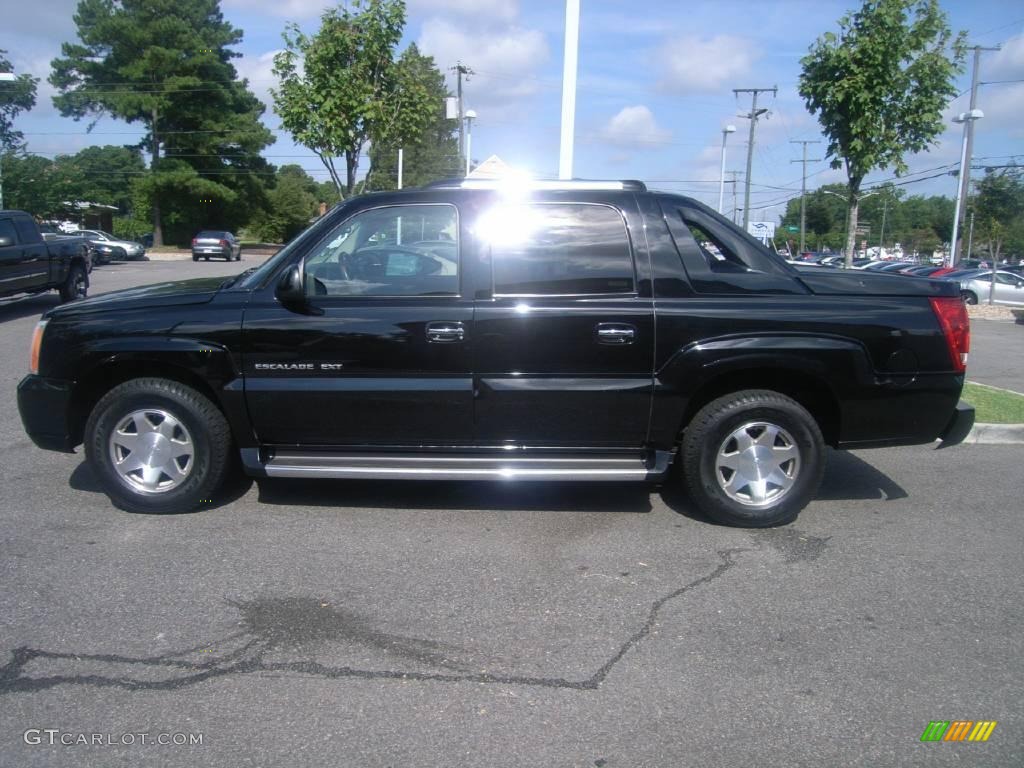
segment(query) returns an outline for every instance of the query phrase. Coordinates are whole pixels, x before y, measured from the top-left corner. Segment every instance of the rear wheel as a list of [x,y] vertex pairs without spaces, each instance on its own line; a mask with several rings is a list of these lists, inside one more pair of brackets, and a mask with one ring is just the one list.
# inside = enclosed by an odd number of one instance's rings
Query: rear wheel
[[79,263],[75,263],[70,266],[68,274],[64,282],[59,289],[60,298],[62,302],[69,302],[85,298],[87,296],[88,284],[88,280],[86,271],[83,265]]
[[93,410],[86,425],[86,455],[104,489],[117,506],[128,511],[148,513],[169,513],[189,511],[210,502],[221,488],[229,465],[231,440],[228,425],[223,415],[211,401],[193,388],[172,380],[157,378],[141,378],[122,383],[103,396]]
[[961,291],[961,297],[965,304],[972,305],[978,305],[978,298],[976,294],[972,291]]
[[810,413],[794,400],[778,393],[765,390],[744,390],[718,398],[701,409],[687,427],[682,442],[682,473],[690,497],[708,517],[724,524],[749,527],[768,527],[791,522],[816,493],[824,472],[825,446],[819,427]]

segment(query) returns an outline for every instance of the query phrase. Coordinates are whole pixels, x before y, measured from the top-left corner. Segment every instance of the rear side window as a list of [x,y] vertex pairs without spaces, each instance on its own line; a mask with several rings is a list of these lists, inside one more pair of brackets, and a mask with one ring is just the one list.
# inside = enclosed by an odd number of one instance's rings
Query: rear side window
[[31,219],[21,216],[17,216],[14,220],[21,244],[28,244],[38,241],[39,237],[36,227]]
[[501,203],[483,214],[477,228],[479,237],[491,253],[494,295],[595,295],[633,293],[635,289],[634,269],[628,233],[621,213],[612,207],[598,204],[513,204]]
[[2,219],[0,222],[0,237],[10,239],[13,244],[18,244],[19,240],[16,234],[13,223],[8,219]]
[[705,228],[683,216],[683,222],[691,235],[695,244],[708,268],[714,272],[743,272],[754,271],[738,254]]

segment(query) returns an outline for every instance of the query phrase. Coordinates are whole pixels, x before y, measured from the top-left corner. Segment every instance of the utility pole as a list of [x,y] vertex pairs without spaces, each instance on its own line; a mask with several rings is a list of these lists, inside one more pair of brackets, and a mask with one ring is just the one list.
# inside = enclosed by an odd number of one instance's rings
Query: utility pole
[[559,159],[559,180],[573,179],[574,135],[580,16],[580,0],[566,0],[565,35],[564,50]]
[[822,159],[814,159],[809,161],[807,157],[807,145],[822,143],[818,140],[791,140],[790,143],[798,144],[802,144],[802,150],[803,154],[801,160],[792,160],[789,162],[802,162],[801,210],[800,225],[800,241],[799,252],[803,253],[805,249],[806,215],[806,189],[807,167],[807,162],[820,162]]
[[462,64],[461,61],[457,61],[456,65],[450,69],[457,73],[457,94],[459,137],[459,151],[460,157],[465,156],[464,104],[463,99],[463,75],[468,80],[470,75],[476,74],[467,66]]
[[744,231],[748,230],[750,203],[750,190],[752,171],[752,162],[756,125],[758,117],[768,112],[767,108],[757,109],[758,94],[762,92],[771,92],[773,96],[777,95],[777,87],[770,88],[749,88],[733,89],[734,94],[738,96],[741,93],[752,93],[752,107],[750,113],[738,115],[750,119],[750,126],[746,169],[743,226]]
[[879,244],[879,259],[883,258],[882,254],[884,247],[884,236],[887,213],[887,208],[888,200],[886,197],[883,201],[883,213],[881,225],[881,230]]
[[970,226],[966,256],[967,260],[971,258],[972,247],[973,241],[974,217],[974,211],[972,210],[970,214]]
[[[972,120],[967,126],[966,152],[967,162],[962,165],[960,172],[960,197],[965,203],[960,213],[958,230],[963,232],[966,216],[966,205],[969,195],[970,167],[973,156],[973,140],[974,126]],[[981,55],[983,51],[1000,51],[1000,46],[987,47],[977,45],[973,47],[973,58],[972,79],[969,111],[976,110]],[[954,243],[951,247],[951,251],[958,251]]]

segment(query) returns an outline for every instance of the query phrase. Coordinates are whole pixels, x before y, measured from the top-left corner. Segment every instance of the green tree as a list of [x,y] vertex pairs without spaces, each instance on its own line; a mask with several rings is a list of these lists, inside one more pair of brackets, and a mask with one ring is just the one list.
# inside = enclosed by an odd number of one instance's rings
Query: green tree
[[48,158],[17,152],[8,152],[1,157],[4,188],[4,196],[3,203],[6,208],[25,211],[42,218],[50,218],[62,210],[63,191],[54,172],[54,162]]
[[956,93],[954,78],[963,69],[964,33],[953,36],[937,0],[865,0],[859,10],[841,18],[839,35],[829,31],[817,40],[802,61],[799,91],[809,111],[817,116],[829,143],[827,153],[833,168],[845,167],[848,179],[846,190],[848,204],[846,258],[848,267],[853,255],[862,181],[873,170],[893,167],[898,176],[907,170],[903,155],[928,149],[943,129],[941,110]]
[[267,211],[253,227],[253,231],[261,241],[276,243],[287,242],[309,225],[311,219],[317,214],[319,185],[299,165],[285,165],[278,170],[274,187],[268,191],[269,204]]
[[145,164],[141,153],[137,148],[107,145],[86,148],[73,155],[60,155],[55,160],[55,172],[65,179],[65,199],[91,202],[117,206],[121,214],[128,214],[131,204],[131,184],[145,172]]
[[422,55],[414,43],[401,54],[396,64],[398,91],[403,99],[395,104],[395,111],[401,113],[392,123],[393,128],[391,136],[375,136],[369,152],[371,163],[364,187],[368,190],[396,189],[397,185],[397,156],[399,147],[403,148],[403,186],[420,186],[436,179],[458,177],[464,173],[454,133],[458,124],[445,117],[444,100],[449,94],[443,74],[436,66],[433,57]]
[[[283,33],[286,49],[274,57],[274,71],[280,82],[274,91],[275,110],[296,142],[311,149],[322,161],[337,189],[345,196],[353,194],[361,155],[370,139],[387,139],[403,131],[408,101],[418,102],[422,93],[400,93],[400,75],[394,63],[394,51],[400,41],[405,22],[405,4],[400,0],[353,0],[351,7],[331,8],[321,16],[321,29],[314,35],[306,35],[293,23]],[[335,163],[340,156],[344,158],[345,168],[344,183]]]
[[[148,200],[137,199],[152,215],[154,246],[163,243],[163,209],[168,203],[179,204],[200,187],[213,194],[224,211],[237,204],[241,186],[259,187],[259,180],[242,178],[264,164],[257,152],[274,140],[259,120],[263,107],[248,90],[246,81],[238,81],[231,59],[240,55],[229,48],[241,42],[242,32],[223,19],[218,0],[80,0],[74,17],[80,42],[62,44],[62,57],[53,60],[50,81],[60,92],[53,101],[64,116],[95,121],[105,115],[144,125],[148,134],[144,142],[151,155],[151,171],[167,177],[136,183],[136,192],[145,188],[154,196]],[[226,183],[200,184],[182,167],[182,161],[200,174]],[[176,208],[169,217],[180,224],[186,211]],[[180,159],[164,166],[163,154],[174,154]]]
[[[0,81],[0,152],[23,148],[23,134],[13,129],[13,123],[18,114],[32,109],[35,104],[38,79],[26,74],[21,74],[13,81]],[[13,69],[10,61],[5,58],[5,50],[0,48],[0,73],[11,73]]]
[[[987,245],[988,253],[994,267],[1000,263],[1003,248],[1008,236],[1018,236],[1024,225],[1024,182],[1020,168],[1009,168],[1000,170],[988,170],[978,183],[973,205],[975,216],[975,237],[983,240]],[[989,304],[994,301],[990,291]],[[993,270],[993,287],[995,278],[995,270]]]

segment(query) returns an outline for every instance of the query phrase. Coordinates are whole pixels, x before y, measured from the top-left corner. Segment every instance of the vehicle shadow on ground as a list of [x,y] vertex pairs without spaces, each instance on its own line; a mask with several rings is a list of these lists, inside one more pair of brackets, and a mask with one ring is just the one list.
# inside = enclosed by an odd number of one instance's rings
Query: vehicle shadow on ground
[[[197,509],[183,514],[191,514],[227,506],[247,494],[253,483],[253,479],[245,475],[240,468],[235,468],[230,474],[219,494],[208,503]],[[69,479],[69,486],[75,490],[90,493],[105,494],[102,486],[86,460],[84,460],[74,469]],[[167,513],[157,513],[162,515]]]
[[[818,493],[813,500],[820,501],[840,501],[871,500],[890,501],[908,497],[907,492],[887,475],[855,455],[844,451],[829,450],[824,478]],[[661,489],[661,497],[665,504],[677,514],[702,523],[717,524],[698,511],[685,492],[682,482],[667,482]]]
[[553,511],[646,513],[653,510],[650,500],[651,486],[640,483],[623,484],[554,482],[517,484],[496,482],[414,481],[397,482],[350,480],[297,480],[277,478],[257,480],[260,503],[276,505],[318,507],[374,507],[434,510],[468,509],[490,511]]
[[45,312],[59,305],[59,297],[55,291],[50,293],[35,295],[13,300],[7,303],[0,304],[0,323],[32,316],[39,317]]

